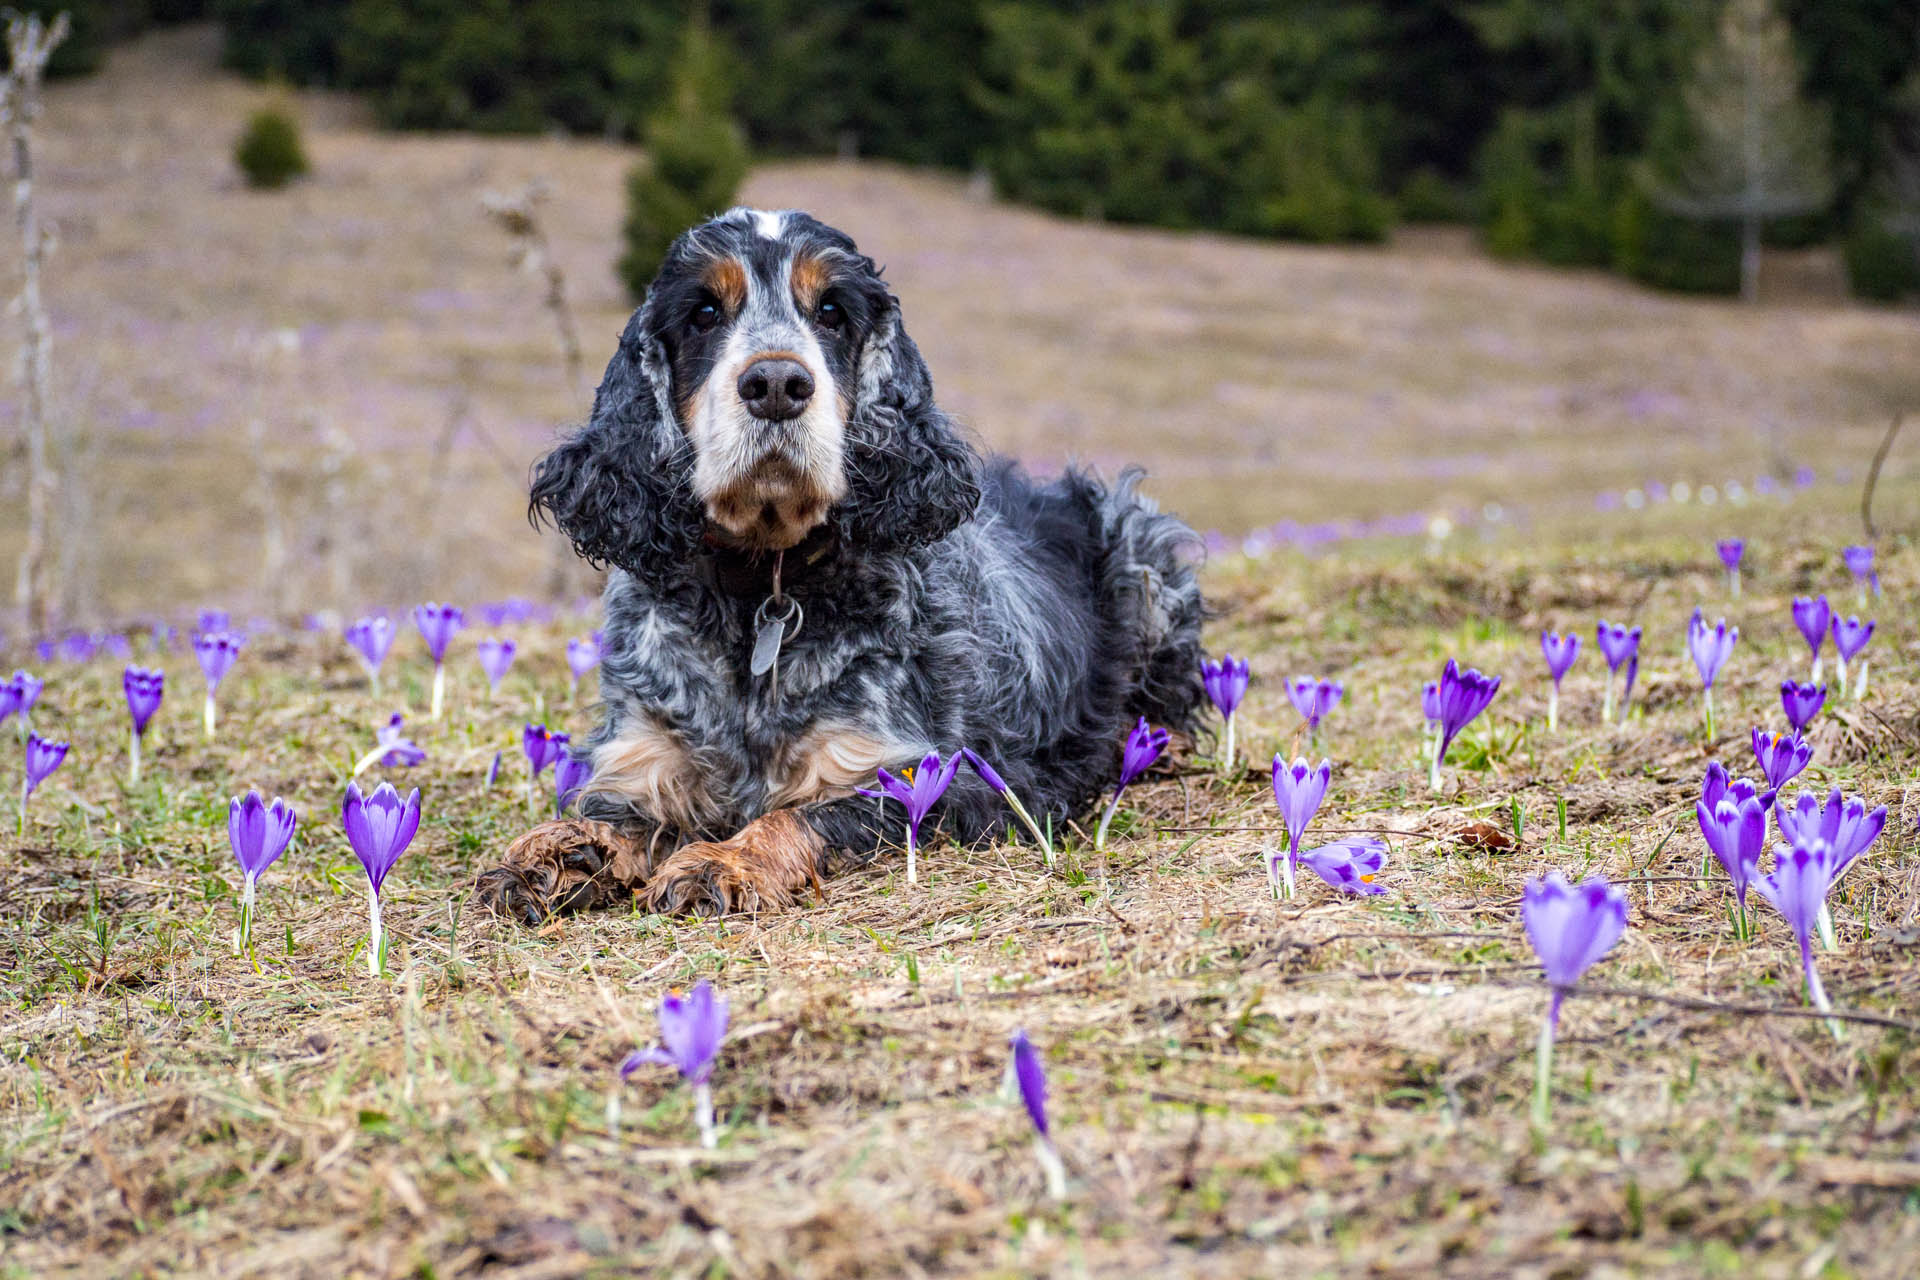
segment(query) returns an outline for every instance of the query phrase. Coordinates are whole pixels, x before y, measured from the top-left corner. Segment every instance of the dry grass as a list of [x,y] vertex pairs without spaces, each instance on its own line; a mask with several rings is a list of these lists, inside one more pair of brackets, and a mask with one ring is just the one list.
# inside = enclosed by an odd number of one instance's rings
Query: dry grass
[[[462,912],[466,884],[527,818],[512,746],[528,715],[584,729],[589,713],[566,703],[562,628],[529,630],[498,705],[485,705],[465,637],[450,723],[424,732],[426,825],[389,885],[394,976],[372,981],[357,956],[364,911],[335,814],[345,769],[385,712],[331,637],[262,639],[230,680],[222,741],[198,740],[187,660],[175,654],[149,781],[120,784],[118,673],[107,664],[53,670],[39,719],[78,744],[0,863],[11,1014],[0,1033],[0,1262],[7,1275],[385,1276],[1076,1274],[1906,1275],[1920,1239],[1920,1048],[1911,1032],[1859,1023],[1840,1044],[1804,1016],[1791,939],[1771,916],[1750,946],[1731,940],[1721,880],[1701,887],[1690,801],[1708,757],[1744,767],[1746,727],[1779,720],[1773,688],[1802,662],[1784,602],[1810,586],[1842,594],[1837,524],[1808,501],[1746,520],[1756,537],[1741,643],[1723,690],[1724,740],[1704,745],[1678,637],[1687,611],[1722,594],[1698,535],[1410,562],[1358,549],[1320,561],[1228,562],[1209,571],[1219,646],[1251,654],[1257,675],[1241,738],[1257,756],[1298,742],[1280,678],[1308,669],[1340,674],[1351,691],[1324,731],[1337,782],[1319,827],[1388,833],[1388,896],[1345,901],[1313,882],[1292,905],[1270,900],[1257,852],[1275,815],[1259,770],[1223,781],[1197,756],[1135,792],[1108,859],[1077,847],[1051,876],[1027,846],[931,850],[928,884],[909,891],[894,858],[830,879],[825,900],[779,916],[706,922],[624,914],[569,919],[538,935]],[[1836,1004],[1912,1027],[1920,981],[1912,765],[1920,728],[1911,628],[1883,611],[1871,701],[1823,714],[1810,784],[1860,791],[1897,815],[1837,907],[1843,949],[1822,962]],[[1521,882],[1546,867],[1636,879],[1630,933],[1567,1008],[1552,1133],[1532,1134],[1525,1117],[1541,991],[1516,919]],[[735,1030],[715,1081],[725,1136],[712,1156],[694,1148],[687,1091],[661,1070],[619,1086],[613,1065],[651,1033],[660,991],[706,976],[733,998]],[[1599,663],[1588,653],[1569,683],[1562,734],[1546,735],[1535,629],[1637,611],[1649,632],[1643,715],[1622,733],[1595,726]],[[259,970],[229,954],[236,880],[219,823],[226,796],[251,784],[289,795],[304,815],[294,849],[264,880]],[[1415,689],[1451,653],[1508,677],[1486,726],[1457,747],[1445,797],[1429,799],[1418,771]],[[1000,1095],[1007,1033],[1022,1024],[1045,1049],[1072,1200],[1047,1203],[1018,1109]],[[393,700],[422,706],[428,672],[406,639]],[[1920,554],[1901,548],[1885,564],[1889,602],[1920,582]],[[510,754],[500,788],[482,788],[494,749]],[[1787,540],[1763,533],[1776,517],[1817,532]]]
[[[544,557],[520,520],[525,469],[558,424],[577,417],[534,279],[507,270],[507,244],[480,212],[479,195],[543,177],[557,194],[545,216],[579,314],[590,368],[608,355],[628,309],[613,274],[626,148],[585,141],[380,135],[350,100],[298,94],[314,175],[279,194],[247,191],[231,167],[230,145],[248,112],[275,93],[216,72],[211,32],[164,33],[116,53],[105,75],[57,87],[47,110],[44,196],[63,231],[49,279],[63,399],[95,441],[96,613],[109,617],[191,601],[261,602],[258,492],[246,447],[248,421],[264,420],[298,525],[292,595],[307,607],[353,607],[430,591],[468,598],[534,589]],[[1146,463],[1173,504],[1220,528],[1503,503],[1509,511],[1585,511],[1595,491],[1658,479],[1721,483],[1782,461],[1859,465],[1890,414],[1920,398],[1920,322],[1914,314],[1816,302],[1760,308],[1653,295],[1608,277],[1489,263],[1460,238],[1414,236],[1390,251],[1306,248],[1072,223],[971,197],[962,181],[871,164],[767,164],[746,185],[749,202],[806,207],[849,230],[887,266],[946,403],[990,444],[1049,466],[1069,456]],[[427,475],[435,442],[460,405],[466,412],[445,480]],[[328,449],[347,450],[343,503],[331,504],[318,474]],[[297,351],[255,358],[263,336],[299,334]],[[326,566],[342,544],[351,588],[341,592]]]

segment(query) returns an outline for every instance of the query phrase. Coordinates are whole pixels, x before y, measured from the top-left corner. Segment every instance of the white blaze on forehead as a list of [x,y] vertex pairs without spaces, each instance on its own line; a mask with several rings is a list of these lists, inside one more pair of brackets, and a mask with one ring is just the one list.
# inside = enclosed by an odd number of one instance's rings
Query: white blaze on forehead
[[758,234],[770,240],[777,240],[783,235],[785,215],[782,211],[751,210],[751,214]]

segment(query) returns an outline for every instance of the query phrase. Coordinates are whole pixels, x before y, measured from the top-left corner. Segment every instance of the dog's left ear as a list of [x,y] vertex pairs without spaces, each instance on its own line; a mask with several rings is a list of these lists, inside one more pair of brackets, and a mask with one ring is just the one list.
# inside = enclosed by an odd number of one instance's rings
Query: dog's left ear
[[934,402],[931,379],[920,353],[902,325],[898,300],[888,296],[886,308],[868,339],[859,358],[855,408],[846,429],[848,494],[831,516],[843,541],[864,546],[910,548],[936,542],[973,516],[981,496],[978,456]]

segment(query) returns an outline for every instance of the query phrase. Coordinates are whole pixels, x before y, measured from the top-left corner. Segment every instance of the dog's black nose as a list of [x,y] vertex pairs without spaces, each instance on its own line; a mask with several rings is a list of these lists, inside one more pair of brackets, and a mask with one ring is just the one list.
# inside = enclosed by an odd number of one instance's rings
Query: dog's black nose
[[785,421],[800,415],[806,408],[814,392],[814,382],[807,370],[797,361],[781,358],[767,358],[754,361],[741,375],[737,383],[738,394],[753,417],[772,422]]

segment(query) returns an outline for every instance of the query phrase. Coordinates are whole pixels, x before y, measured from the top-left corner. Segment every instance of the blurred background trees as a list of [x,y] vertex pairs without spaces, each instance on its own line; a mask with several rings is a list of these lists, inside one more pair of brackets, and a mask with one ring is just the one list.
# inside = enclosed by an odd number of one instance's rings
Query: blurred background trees
[[[104,43],[150,22],[211,15],[222,23],[229,64],[259,76],[359,90],[392,127],[524,131],[558,128],[622,138],[728,151],[732,119],[758,154],[855,154],[987,173],[1003,195],[1074,216],[1315,240],[1376,241],[1398,220],[1468,222],[1498,254],[1618,271],[1664,287],[1732,292],[1741,287],[1744,210],[1703,190],[1715,151],[1699,60],[1720,36],[1723,0],[710,0],[704,7],[716,70],[696,118],[675,105],[688,3],[677,0],[83,0],[57,72],[86,70]],[[1899,164],[1911,152],[1920,58],[1920,0],[1775,0],[1774,81],[1804,125],[1784,173],[1798,198],[1768,203],[1757,216],[1761,238],[1779,247],[1844,241],[1856,289],[1871,297],[1895,297],[1914,288],[1916,231]],[[1724,198],[1730,177],[1706,183]]]

